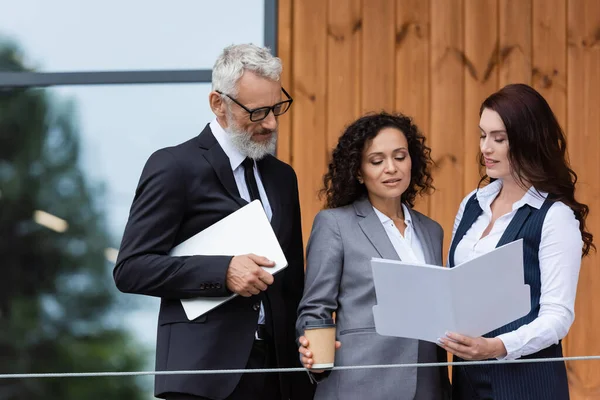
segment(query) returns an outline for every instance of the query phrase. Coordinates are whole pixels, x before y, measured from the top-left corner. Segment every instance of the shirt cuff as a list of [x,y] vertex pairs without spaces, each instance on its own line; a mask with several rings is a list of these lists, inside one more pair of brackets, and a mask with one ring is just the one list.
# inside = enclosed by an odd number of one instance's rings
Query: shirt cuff
[[507,352],[507,354],[503,357],[497,357],[498,360],[513,360],[521,357],[520,351],[522,347],[520,339],[517,334],[517,333],[513,331],[497,336],[503,343]]

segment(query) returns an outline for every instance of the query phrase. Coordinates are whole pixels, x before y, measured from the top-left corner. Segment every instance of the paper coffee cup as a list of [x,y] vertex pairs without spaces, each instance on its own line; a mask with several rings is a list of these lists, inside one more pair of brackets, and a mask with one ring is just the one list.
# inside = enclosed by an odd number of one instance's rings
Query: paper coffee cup
[[320,320],[311,320],[306,322],[304,328],[304,335],[308,340],[309,344],[307,348],[311,351],[313,360],[312,369],[329,369],[334,367],[335,353],[336,327],[333,319],[324,319]]

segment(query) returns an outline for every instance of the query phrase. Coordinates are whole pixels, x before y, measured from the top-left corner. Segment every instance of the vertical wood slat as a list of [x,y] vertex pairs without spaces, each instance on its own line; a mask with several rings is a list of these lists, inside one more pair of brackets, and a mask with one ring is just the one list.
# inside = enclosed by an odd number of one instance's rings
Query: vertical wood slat
[[[294,96],[294,91],[292,85],[292,80],[293,72],[292,67],[293,63],[292,28],[292,16],[293,0],[278,0],[278,57],[282,60],[283,70],[281,78],[282,87],[286,88],[291,95]],[[279,123],[278,131],[277,150],[277,157],[281,160],[292,165],[291,155],[292,147],[292,121],[294,117],[294,106],[288,113],[278,119]]]
[[552,108],[562,127],[566,127],[566,94],[567,74],[566,55],[567,51],[566,42],[566,0],[533,0],[532,15],[532,40],[533,44],[532,71],[532,86],[543,95]]
[[[427,139],[426,144],[430,147],[429,95],[430,87],[428,67],[430,63],[429,51],[430,31],[430,18],[429,1],[417,0],[396,0],[395,44],[396,48],[395,57],[395,109],[406,115],[411,116]],[[415,208],[425,214],[429,214],[429,196],[417,197]],[[432,150],[432,157],[435,157],[436,152]]]
[[498,34],[498,0],[465,0],[465,100],[464,121],[465,125],[464,134],[464,189],[468,191],[475,188],[480,178],[478,156],[480,152],[479,143],[479,111],[482,101],[496,90],[498,83],[498,65],[499,61]]
[[498,0],[499,48],[499,88],[511,83],[520,83],[531,84],[532,36],[532,0]]
[[[430,0],[430,7],[430,84],[430,144],[434,152],[437,166],[433,174],[436,191],[429,201],[429,216],[442,225],[444,232],[444,255],[446,255],[450,243],[453,224],[460,202],[464,195],[462,168],[463,157],[464,107],[464,29],[463,0]],[[448,352],[448,361],[453,360]],[[452,370],[450,366],[449,373],[451,379]]]
[[435,171],[434,178],[437,190],[431,199],[429,216],[441,224],[444,229],[444,242],[445,254],[449,244],[454,220],[460,202],[466,193],[463,186],[462,165],[463,161],[464,103],[464,72],[463,68],[464,40],[464,27],[463,8],[464,4],[462,0],[431,0],[431,56],[430,63],[431,97],[430,116],[431,146],[435,151],[438,167]]
[[[588,229],[595,235],[596,243],[600,235],[600,184],[598,178],[600,171],[600,160],[597,156],[600,152],[600,139],[598,132],[600,125],[600,114],[597,110],[600,103],[600,3],[596,0],[568,0],[568,124],[567,129],[569,150],[572,166],[579,178],[576,194],[578,201],[588,204],[590,212],[587,222]],[[600,315],[595,306],[599,301],[600,273],[598,268],[599,256],[593,253],[584,259],[580,273],[575,311],[576,319],[564,343],[565,353],[570,356],[600,354],[600,344],[596,338],[600,320]],[[600,373],[597,362],[583,362],[568,362],[570,391],[573,399],[588,399],[600,397]]]
[[362,76],[362,112],[393,111],[394,103],[394,69],[395,59],[394,55],[395,45],[395,4],[393,0],[369,0],[363,2],[362,10],[363,14]]
[[326,147],[327,111],[327,71],[327,31],[327,3],[320,0],[303,0],[293,2],[293,30],[294,46],[293,69],[294,74],[293,83],[296,99],[294,103],[296,117],[292,120],[292,154],[294,162],[294,168],[298,176],[302,216],[303,238],[308,239],[314,217],[321,207],[321,203],[318,199],[318,192],[321,187],[321,178],[326,166]]
[[338,0],[329,0],[328,21],[327,90],[328,95],[327,102],[328,106],[327,129],[327,151],[329,156],[330,150],[335,148],[342,129],[358,117],[360,113],[361,97],[361,50],[362,28],[362,0],[347,0],[345,7],[340,7]]

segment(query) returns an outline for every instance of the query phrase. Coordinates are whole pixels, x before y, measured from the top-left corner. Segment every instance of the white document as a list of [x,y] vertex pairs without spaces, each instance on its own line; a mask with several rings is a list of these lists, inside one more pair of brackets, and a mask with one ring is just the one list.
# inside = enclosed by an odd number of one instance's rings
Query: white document
[[[230,255],[234,256],[252,253],[265,257],[275,262],[275,267],[262,267],[266,271],[273,274],[287,267],[287,261],[276,236],[260,202],[255,200],[173,248],[170,253],[171,256],[216,255]],[[226,297],[203,297],[181,300],[185,313],[189,320],[193,320],[236,296],[238,296],[234,294]]]
[[380,335],[411,338],[435,342],[448,331],[475,337],[481,336],[528,314],[531,310],[529,285],[524,285],[523,249],[521,240],[517,240],[471,260],[451,268],[436,266],[373,258],[371,262],[377,299],[377,305],[373,307],[376,330]]

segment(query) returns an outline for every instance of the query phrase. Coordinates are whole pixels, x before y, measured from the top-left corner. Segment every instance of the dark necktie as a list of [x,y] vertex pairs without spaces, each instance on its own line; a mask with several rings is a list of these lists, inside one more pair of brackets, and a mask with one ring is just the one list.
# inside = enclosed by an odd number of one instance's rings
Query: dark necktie
[[[254,165],[254,160],[247,157],[242,164],[244,168],[244,176],[246,184],[250,197],[250,201],[258,200],[262,202],[260,198],[259,192],[253,169]],[[264,334],[260,334],[261,329],[266,329],[266,331],[272,338],[272,329],[270,324],[267,319],[266,312],[265,315],[265,323],[258,326],[256,334],[263,339]],[[263,294],[261,292],[260,296],[261,300],[261,310],[263,307],[262,303],[265,299]],[[262,310],[260,313],[262,314]]]
[[254,160],[247,157],[242,164],[244,168],[244,174],[246,185],[247,186],[250,198],[250,201],[258,200],[261,201],[258,188],[253,169],[254,165]]

